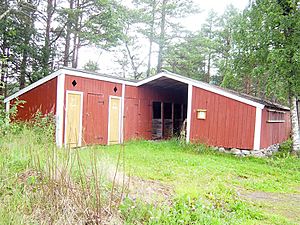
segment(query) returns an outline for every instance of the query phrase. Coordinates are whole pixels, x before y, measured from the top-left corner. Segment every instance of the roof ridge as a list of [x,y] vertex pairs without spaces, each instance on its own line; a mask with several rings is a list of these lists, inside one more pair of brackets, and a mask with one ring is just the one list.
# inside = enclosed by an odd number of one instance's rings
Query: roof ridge
[[169,71],[164,69],[163,72],[173,75],[183,78],[189,79],[195,82],[201,83],[201,84],[216,88],[228,92],[232,94],[241,95],[239,96],[244,97],[256,102],[262,104],[266,105],[270,107],[280,108],[286,110],[290,110],[290,108],[281,104],[274,102],[268,99],[259,98],[259,97],[240,92],[230,89],[219,86],[218,85],[210,84],[206,82],[194,79],[195,78],[186,77],[182,75],[175,73]]

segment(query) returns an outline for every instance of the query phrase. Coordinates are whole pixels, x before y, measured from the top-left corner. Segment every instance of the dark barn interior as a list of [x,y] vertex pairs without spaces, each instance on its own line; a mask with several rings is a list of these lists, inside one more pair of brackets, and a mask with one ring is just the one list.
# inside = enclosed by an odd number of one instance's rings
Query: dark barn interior
[[187,116],[187,105],[188,85],[184,83],[165,77],[160,78],[152,81],[144,85],[145,88],[153,90],[153,94],[150,99],[152,107],[152,139],[167,139],[171,138],[175,136],[179,136],[183,123]]

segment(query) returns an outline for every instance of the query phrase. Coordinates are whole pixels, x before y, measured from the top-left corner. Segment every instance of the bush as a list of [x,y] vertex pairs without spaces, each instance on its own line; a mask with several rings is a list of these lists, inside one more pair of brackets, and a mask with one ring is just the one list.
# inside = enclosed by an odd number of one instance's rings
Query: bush
[[291,139],[288,140],[284,142],[279,146],[279,148],[278,152],[273,156],[281,158],[285,158],[289,157],[292,150],[292,145],[293,143]]
[[[17,123],[10,124],[11,120],[13,120],[15,117],[17,113],[17,109],[19,105],[20,108],[25,102],[17,99],[14,104],[10,105],[10,109],[8,113],[7,111],[6,113],[5,104],[0,104],[0,134],[2,136],[15,131],[19,129],[19,127]],[[3,101],[3,96],[0,96],[0,103]]]

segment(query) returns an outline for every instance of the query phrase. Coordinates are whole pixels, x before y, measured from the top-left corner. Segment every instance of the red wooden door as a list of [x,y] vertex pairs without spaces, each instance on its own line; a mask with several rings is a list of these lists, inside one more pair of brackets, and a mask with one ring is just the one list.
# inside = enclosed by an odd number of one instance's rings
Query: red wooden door
[[139,103],[139,137],[149,140],[152,138],[152,120],[151,105],[149,100],[141,99]]
[[129,98],[125,100],[124,125],[124,132],[125,140],[136,139],[139,137],[138,128],[138,100],[136,99]]
[[86,121],[85,122],[85,140],[86,144],[106,144],[104,138],[107,128],[108,127],[104,125],[107,123],[107,119],[105,117],[104,97],[103,94],[98,94],[88,93],[87,98],[87,106],[85,114]]

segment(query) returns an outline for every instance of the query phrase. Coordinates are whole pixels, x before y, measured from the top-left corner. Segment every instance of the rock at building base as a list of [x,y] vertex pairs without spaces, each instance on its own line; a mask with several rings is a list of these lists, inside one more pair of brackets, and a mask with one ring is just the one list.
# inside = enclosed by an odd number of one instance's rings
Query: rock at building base
[[233,154],[236,155],[240,155],[241,154],[241,150],[236,148],[233,148],[229,151]]

